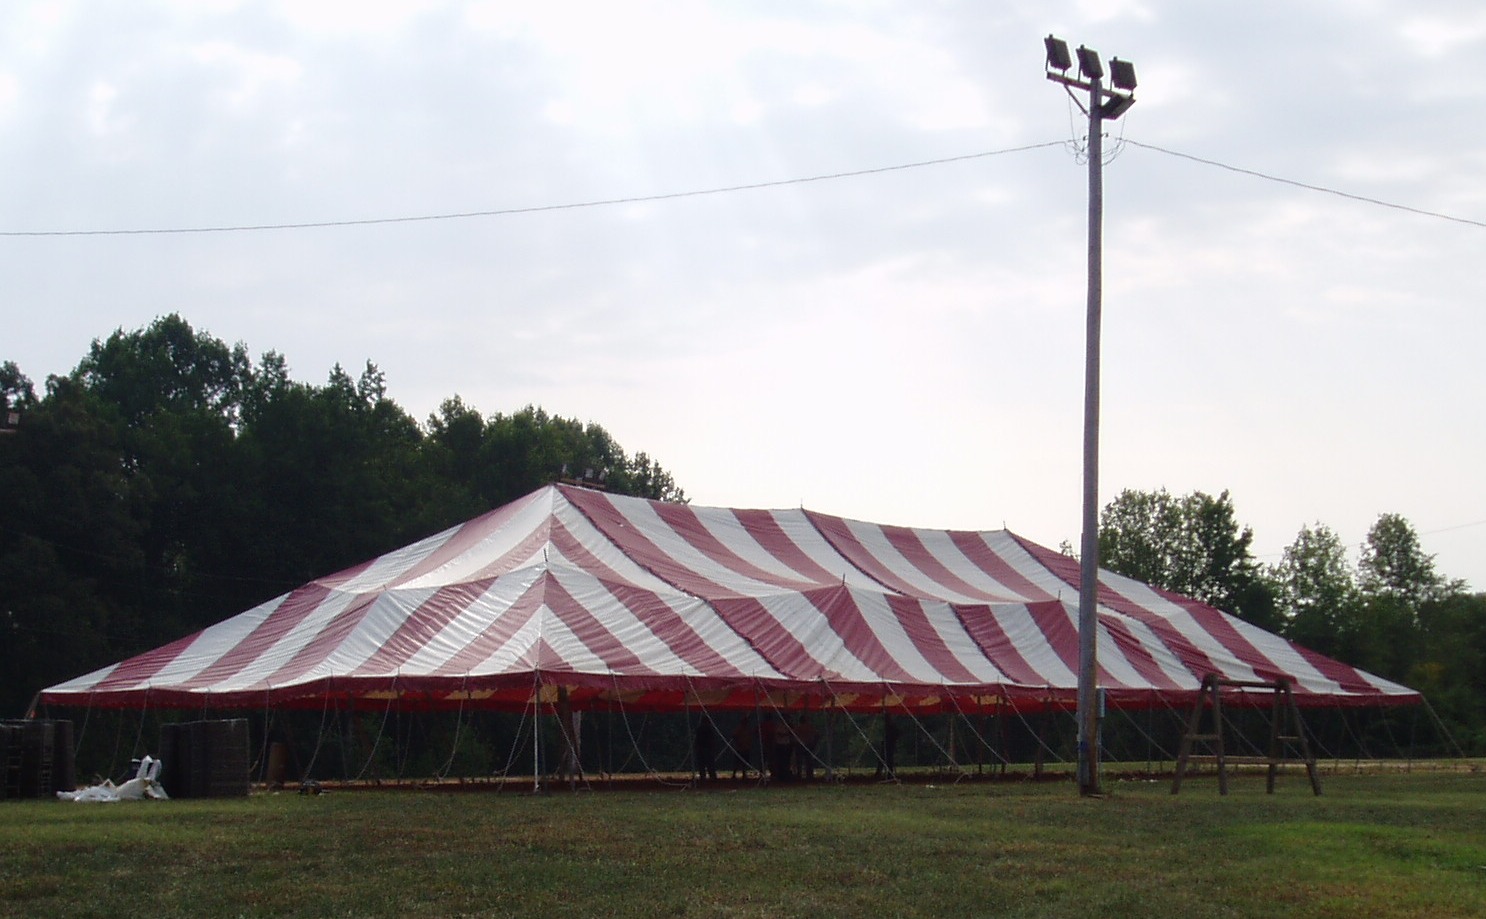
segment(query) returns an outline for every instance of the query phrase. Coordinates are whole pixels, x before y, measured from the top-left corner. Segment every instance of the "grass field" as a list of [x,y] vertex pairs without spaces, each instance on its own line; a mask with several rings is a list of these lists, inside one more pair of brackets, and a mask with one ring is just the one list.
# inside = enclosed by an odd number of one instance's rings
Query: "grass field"
[[570,792],[340,791],[318,796],[258,793],[247,799],[88,805],[44,801],[0,803],[0,916],[520,916],[799,916],[1486,917],[1486,773],[1416,773],[1326,776],[1325,796],[1313,798],[1302,775],[1284,776],[1275,796],[1265,796],[1262,776],[1243,776],[1222,799],[1212,778],[1191,780],[1175,798],[1166,782],[1110,782],[1106,799],[1079,799],[1069,783],[976,783]]

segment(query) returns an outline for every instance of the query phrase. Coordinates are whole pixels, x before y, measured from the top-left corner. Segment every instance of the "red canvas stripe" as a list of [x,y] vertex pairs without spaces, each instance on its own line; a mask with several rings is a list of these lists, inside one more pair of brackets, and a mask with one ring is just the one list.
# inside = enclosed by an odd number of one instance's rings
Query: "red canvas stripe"
[[[286,663],[273,673],[257,680],[253,685],[265,689],[291,684],[304,674],[318,665],[353,632],[373,606],[379,594],[368,593],[360,595],[338,614]],[[179,685],[183,688],[195,688],[199,685],[196,679]]]
[[[1211,656],[1175,626],[1168,617],[1140,605],[1108,586],[1100,586],[1100,602],[1149,628],[1168,647],[1195,680],[1201,681],[1206,674],[1220,674],[1224,671]],[[1195,608],[1217,611],[1182,596],[1158,590],[1162,596],[1189,613]],[[1216,635],[1213,642],[1225,646]]]
[[[395,586],[411,582],[432,572],[464,555],[500,529],[546,492],[539,491],[459,525],[456,532],[424,559],[388,585]],[[534,541],[542,541],[544,527],[538,526],[515,547],[465,580],[504,573],[503,563],[513,556],[525,558],[521,553]]]
[[755,598],[740,597],[719,600],[713,604],[722,618],[738,635],[751,644],[756,652],[778,673],[788,679],[813,680],[840,676],[829,671]]
[[534,557],[540,547],[545,546],[550,540],[550,528],[556,524],[549,518],[544,525],[535,528],[510,549],[477,569],[469,572],[462,576],[462,581],[484,580],[488,582],[502,575],[509,574]]
[[[584,645],[592,654],[602,660],[609,671],[628,674],[657,672],[640,658],[596,616],[564,587],[557,578],[547,574],[542,577],[545,601],[548,607]],[[570,662],[567,669],[574,669]]]
[[784,530],[776,516],[771,511],[738,510],[733,513],[758,543],[773,556],[801,576],[805,581],[822,586],[838,583],[843,579],[845,572],[831,572],[822,567],[799,547]]
[[545,638],[539,637],[531,649],[524,657],[522,661],[531,672],[575,672],[573,666],[555,650]]
[[681,660],[704,676],[733,678],[746,676],[703,639],[700,633],[688,623],[664,600],[651,592],[626,584],[615,583],[604,585],[621,603]]
[[[1109,585],[1101,581],[1098,592],[1098,599],[1100,604],[1132,618],[1149,628],[1180,661],[1197,682],[1207,673],[1222,671],[1211,658],[1173,625],[1168,618],[1147,608],[1128,598]],[[1068,584],[1075,594],[1080,589],[1081,573],[1078,560],[1063,555],[1014,537],[1022,547],[1038,561]],[[1159,595],[1188,610],[1195,601],[1153,588]]]
[[121,662],[111,673],[93,687],[92,691],[122,690],[148,685],[152,678],[172,663],[184,652],[200,639],[202,633],[198,632],[161,647]]
[[1291,642],[1291,647],[1325,677],[1336,683],[1346,692],[1367,695],[1380,694],[1380,690],[1364,677],[1360,671],[1344,663],[1325,656],[1295,643]]
[[333,591],[317,581],[293,592],[245,637],[189,681],[189,686],[206,687],[238,675],[321,606]]
[[951,607],[959,618],[966,631],[982,652],[1012,683],[1028,686],[1045,686],[1050,682],[1045,675],[1035,669],[1005,631],[994,611],[989,606],[956,604]]
[[896,618],[917,650],[947,683],[969,684],[978,682],[977,678],[955,656],[930,620],[921,601],[894,595],[884,595]]
[[[450,622],[482,595],[491,582],[487,581],[441,588],[435,591],[407,617],[401,625],[383,640],[378,650],[354,670],[353,674],[394,672],[422,648]],[[343,615],[297,655],[295,660],[270,678],[269,682],[278,685],[298,677],[320,663],[352,633],[373,607],[373,603],[359,604],[355,616]]]
[[806,595],[814,607],[823,614],[848,651],[871,670],[879,680],[889,682],[913,681],[917,679],[892,654],[877,635],[849,589],[838,586]]
[[1043,567],[1052,573],[1076,592],[1081,586],[1081,565],[1078,559],[1048,549],[1014,534],[1009,534],[1025,552]]
[[1160,689],[1177,689],[1181,687],[1166,674],[1150,651],[1133,632],[1126,623],[1115,617],[1102,617],[1099,622],[1106,630],[1123,656],[1144,680],[1149,688]]
[[[986,593],[965,581],[949,569],[929,551],[916,531],[903,527],[877,526],[878,529],[903,558],[929,579],[955,594],[956,598],[986,598]],[[918,588],[913,592],[921,597],[924,593],[923,588]],[[934,595],[939,599],[948,599],[943,595]]]
[[803,579],[784,578],[774,572],[765,570],[746,560],[725,544],[704,525],[694,509],[686,505],[662,503],[651,505],[658,516],[680,537],[714,563],[750,579],[788,589],[809,589],[817,584]]
[[566,525],[559,521],[555,521],[551,529],[550,537],[554,546],[570,561],[580,569],[607,583],[630,583],[628,576],[621,574],[595,556]]
[[483,663],[500,649],[505,646],[516,633],[526,626],[542,607],[544,600],[539,580],[520,595],[506,610],[493,611],[491,621],[465,646],[432,672],[436,675],[446,675],[453,676],[470,674],[471,669]]
[[[1053,602],[1027,606],[1033,622],[1042,633],[1056,655],[1070,672],[1077,676],[1080,671],[1080,652],[1078,631],[1069,610],[1060,603]],[[1114,683],[1102,665],[1098,665],[1097,679],[1100,684],[1109,685]]]
[[565,490],[564,495],[584,514],[600,533],[640,566],[661,580],[677,588],[699,596],[711,597],[736,595],[736,591],[713,582],[675,560],[632,526],[606,495],[579,489]]
[[[1286,674],[1233,627],[1224,614],[1217,610],[1191,600],[1180,603],[1190,613],[1195,623],[1219,644],[1252,669],[1260,679],[1273,680]],[[1214,666],[1214,672],[1223,672]]]
[[876,556],[865,548],[851,531],[844,519],[805,511],[805,515],[832,547],[862,572],[878,583],[891,590],[911,596],[918,596],[918,591],[901,580],[896,573],[881,563]]
[[[1017,601],[1024,602],[1033,602],[1058,599],[1022,575],[1002,556],[993,550],[981,534],[962,531],[951,531],[949,535],[951,540],[970,561],[997,583],[1007,588],[1011,595],[1004,597],[986,597],[993,602]],[[1025,546],[1018,537],[1011,536],[1020,545]],[[1046,567],[1050,567],[1044,559],[1037,558]],[[1068,558],[1059,554],[1060,559]]]

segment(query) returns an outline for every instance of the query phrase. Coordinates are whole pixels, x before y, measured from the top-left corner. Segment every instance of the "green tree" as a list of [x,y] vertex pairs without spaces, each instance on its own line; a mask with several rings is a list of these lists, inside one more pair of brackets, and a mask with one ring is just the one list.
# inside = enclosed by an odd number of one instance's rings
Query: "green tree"
[[175,313],[156,320],[145,329],[127,333],[117,329],[106,341],[95,341],[73,376],[105,402],[115,408],[129,425],[137,425],[162,409],[213,414],[235,423],[243,390],[250,378],[250,363],[244,345],[231,347],[205,333],[197,333],[186,320]]
[[560,478],[583,478],[600,482],[606,489],[616,493],[659,500],[685,502],[685,495],[667,471],[642,452],[630,458],[602,426],[553,415],[531,404],[511,415],[497,414],[487,420],[457,396],[444,402],[426,424],[434,464],[480,503],[479,511],[504,504]]
[[[14,362],[7,361],[0,364],[0,412],[18,411],[31,407],[36,401],[34,386],[31,381]],[[8,423],[8,419],[0,418],[0,422]]]
[[1335,532],[1319,522],[1314,527],[1303,526],[1292,544],[1285,549],[1281,562],[1271,570],[1271,577],[1276,586],[1285,635],[1305,646],[1331,656],[1347,656],[1350,630],[1354,629],[1358,594],[1344,545]]
[[71,375],[49,378],[43,397],[13,362],[0,363],[0,410],[24,412],[19,427],[0,438],[0,586],[0,715],[20,713],[37,689],[164,643],[316,578],[455,524],[556,480],[564,471],[603,473],[611,491],[684,501],[669,474],[643,452],[630,459],[601,426],[553,416],[535,406],[487,419],[456,396],[446,401],[424,429],[389,397],[386,375],[369,360],[356,378],[337,364],[322,386],[295,382],[283,355],[269,350],[255,367],[242,344],[229,346],[172,313],[142,328],[95,341]]
[[[1406,684],[1425,694],[1454,737],[1469,754],[1476,755],[1486,754],[1486,594],[1469,594],[1460,590],[1425,602],[1419,609],[1419,651],[1406,677]],[[1454,753],[1452,749],[1442,748],[1441,753]]]
[[1363,594],[1370,598],[1392,597],[1414,610],[1421,604],[1462,590],[1463,584],[1447,580],[1436,572],[1433,556],[1424,553],[1417,534],[1408,520],[1398,514],[1384,513],[1372,525],[1362,546],[1358,566],[1358,583]]
[[1464,583],[1447,579],[1436,572],[1433,557],[1424,553],[1414,527],[1401,515],[1384,513],[1373,523],[1361,548],[1357,572],[1360,601],[1357,608],[1353,654],[1348,660],[1390,679],[1406,681],[1415,670],[1432,636],[1426,635],[1425,623],[1428,609],[1437,607],[1450,597],[1463,593]]
[[1262,627],[1272,629],[1280,625],[1274,589],[1251,553],[1252,531],[1238,524],[1232,500],[1226,490],[1216,497],[1197,491],[1178,499],[1164,489],[1153,492],[1125,490],[1103,510],[1099,536],[1100,565],[1113,571],[1202,601]]
[[48,379],[46,396],[25,407],[24,420],[15,432],[0,437],[0,574],[0,716],[19,717],[37,689],[144,649],[139,610],[129,601],[143,574],[138,517],[141,495],[127,469],[117,426],[87,390],[65,376]]

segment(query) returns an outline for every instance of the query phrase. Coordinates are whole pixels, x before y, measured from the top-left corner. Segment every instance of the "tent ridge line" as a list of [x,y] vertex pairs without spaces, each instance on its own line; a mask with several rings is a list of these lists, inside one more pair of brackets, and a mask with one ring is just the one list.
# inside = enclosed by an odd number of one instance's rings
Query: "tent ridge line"
[[[903,595],[900,591],[896,590],[853,562],[851,558],[818,524],[816,520],[817,516],[826,517],[830,515],[812,511],[804,507],[802,502],[800,510],[805,519],[820,538],[828,545],[857,573],[872,583],[877,585],[886,593],[897,595]],[[846,572],[843,570],[841,586],[848,590],[852,589],[846,585]],[[836,519],[846,522],[846,518],[836,517]]]
[[[582,516],[612,547],[628,557],[630,561],[650,575],[680,593],[692,598],[707,603],[706,599],[674,582],[647,565],[642,564],[627,553],[623,551],[605,531],[603,527],[579,504],[568,499],[564,489],[571,486],[554,485],[549,486],[563,498],[564,502]],[[665,503],[650,499],[642,499],[652,504]],[[605,499],[609,497],[608,493],[596,493]]]

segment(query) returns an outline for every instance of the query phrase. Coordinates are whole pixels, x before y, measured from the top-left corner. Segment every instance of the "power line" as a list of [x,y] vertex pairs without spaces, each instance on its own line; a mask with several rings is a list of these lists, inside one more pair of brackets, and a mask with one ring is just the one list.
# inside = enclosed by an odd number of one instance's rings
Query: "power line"
[[1429,535],[1466,529],[1486,525],[1486,520],[1477,521],[1439,528],[1421,532],[1419,535]]
[[1304,189],[1332,195],[1360,202],[1482,228],[1486,228],[1486,222],[1427,210],[1290,179],[1235,166],[1126,138],[1124,142],[1130,145],[1232,172]]
[[1022,146],[908,163],[804,177],[669,193],[515,208],[423,215],[292,223],[168,228],[31,231],[0,231],[0,237],[65,237],[88,236],[165,235],[316,229],[497,217],[662,201],[732,193],[888,173],[1022,152],[1063,145],[1065,141],[1052,141]]
[[[1052,141],[914,162],[810,176],[676,192],[514,208],[391,217],[263,224],[188,227],[61,230],[0,231],[0,238],[77,237],[170,235],[322,229],[499,217],[675,200],[790,186],[903,171],[1067,145],[1069,141]],[[1131,139],[1122,135],[1118,142],[1239,174],[1372,205],[1486,229],[1486,222],[1423,209],[1253,170]]]

